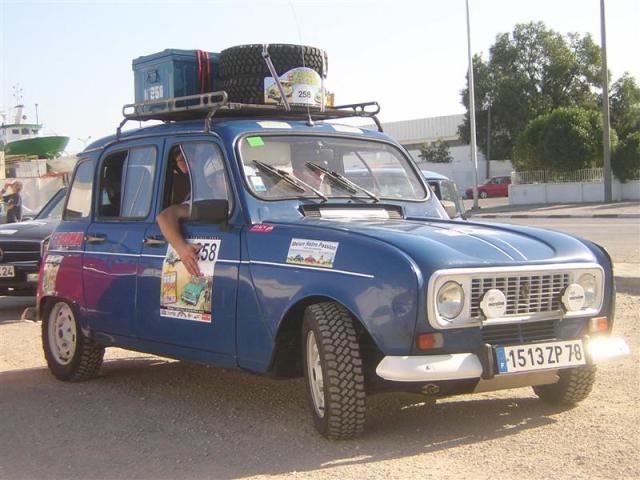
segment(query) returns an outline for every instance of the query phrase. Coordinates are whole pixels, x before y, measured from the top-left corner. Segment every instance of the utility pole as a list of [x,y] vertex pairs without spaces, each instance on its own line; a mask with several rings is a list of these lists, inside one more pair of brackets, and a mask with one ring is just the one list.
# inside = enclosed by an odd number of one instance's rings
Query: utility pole
[[608,203],[612,202],[612,184],[611,161],[610,134],[609,90],[608,85],[609,80],[608,75],[606,41],[605,12],[604,0],[600,0],[601,20],[601,38],[602,60],[602,98],[603,120],[603,139],[604,161],[604,202]]
[[487,112],[487,134],[486,157],[486,172],[485,177],[488,178],[490,177],[490,171],[491,149],[491,104],[489,101]]
[[475,103],[473,67],[471,48],[470,21],[469,16],[469,1],[466,0],[467,38],[468,36],[468,55],[469,71],[468,75],[469,81],[469,103],[471,152],[471,158],[474,165],[473,207],[473,211],[479,209],[478,200],[478,167],[476,141]]

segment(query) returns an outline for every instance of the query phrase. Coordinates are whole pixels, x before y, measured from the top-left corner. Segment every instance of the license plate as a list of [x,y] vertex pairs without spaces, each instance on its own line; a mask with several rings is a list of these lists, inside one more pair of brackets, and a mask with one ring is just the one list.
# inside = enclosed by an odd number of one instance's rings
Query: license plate
[[14,277],[15,275],[14,266],[12,265],[0,265],[0,278]]
[[586,362],[582,340],[573,340],[571,341],[564,341],[535,344],[504,347],[498,347],[495,349],[499,373],[510,373],[584,365]]

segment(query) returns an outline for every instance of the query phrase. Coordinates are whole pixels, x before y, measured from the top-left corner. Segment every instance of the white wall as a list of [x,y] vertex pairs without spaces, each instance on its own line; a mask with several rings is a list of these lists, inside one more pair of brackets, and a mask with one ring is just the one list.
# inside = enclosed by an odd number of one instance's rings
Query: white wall
[[[604,183],[579,183],[520,184],[509,185],[509,203],[513,205],[519,205],[545,203],[573,203],[604,202]],[[623,184],[614,179],[612,187],[612,196],[615,201],[628,200],[640,200],[640,181],[634,181]]]

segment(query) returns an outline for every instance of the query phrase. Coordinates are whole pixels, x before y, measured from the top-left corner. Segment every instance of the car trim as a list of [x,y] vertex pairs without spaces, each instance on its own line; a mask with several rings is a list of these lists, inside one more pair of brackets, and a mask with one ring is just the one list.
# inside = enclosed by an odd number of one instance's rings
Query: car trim
[[457,380],[479,378],[483,372],[482,365],[477,355],[470,353],[458,353],[454,354],[413,356],[385,356],[376,367],[376,374],[386,380],[405,382],[432,381]]
[[[364,278],[375,279],[374,275],[356,272],[334,269],[330,269],[319,267],[296,265],[292,265],[274,262],[259,261],[255,260],[249,261],[245,261],[229,259],[219,259],[215,262],[225,263],[246,264],[252,264],[274,266],[288,268],[304,269],[332,273],[355,276]],[[72,253],[77,253],[81,254],[86,253],[113,256],[141,257],[156,258],[165,258],[165,255],[137,254],[117,253],[111,252],[89,251],[85,252],[81,251],[61,250],[48,250],[48,253],[55,253],[59,254]]]

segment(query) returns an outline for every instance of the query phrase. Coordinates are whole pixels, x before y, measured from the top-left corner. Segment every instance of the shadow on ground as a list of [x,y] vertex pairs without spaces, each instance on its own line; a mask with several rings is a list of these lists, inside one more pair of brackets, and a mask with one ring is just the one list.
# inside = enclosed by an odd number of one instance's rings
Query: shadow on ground
[[531,390],[518,390],[519,397],[508,399],[483,395],[449,399],[432,404],[419,396],[404,394],[388,394],[371,397],[368,406],[368,423],[363,437],[352,441],[330,442],[319,436],[311,424],[303,382],[299,380],[276,381],[240,372],[173,361],[151,356],[106,361],[100,377],[91,381],[74,384],[56,381],[45,368],[16,370],[0,373],[0,419],[4,461],[0,463],[0,478],[23,478],[189,478],[200,477],[231,478],[254,475],[272,475],[328,469],[338,465],[363,464],[446,450],[460,445],[476,444],[554,423],[553,415],[560,411],[544,405],[532,396]]

